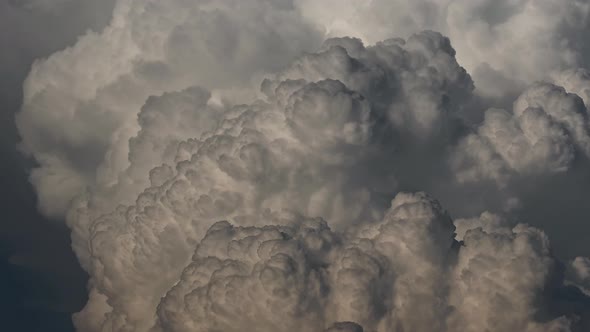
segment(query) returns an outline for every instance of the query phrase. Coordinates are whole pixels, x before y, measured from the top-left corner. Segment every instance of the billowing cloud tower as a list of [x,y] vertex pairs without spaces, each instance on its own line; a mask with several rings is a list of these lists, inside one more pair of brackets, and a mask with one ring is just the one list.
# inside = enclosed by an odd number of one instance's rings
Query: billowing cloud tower
[[[39,207],[46,215],[65,219],[72,232],[72,244],[82,266],[90,275],[88,304],[73,320],[80,331],[162,332],[231,331],[378,331],[583,331],[588,327],[590,271],[582,236],[561,240],[571,229],[549,215],[536,218],[554,197],[584,197],[590,151],[588,50],[582,40],[589,30],[590,4],[583,0],[445,1],[170,0],[118,0],[111,24],[99,33],[87,33],[73,46],[35,64],[25,84],[24,104],[16,120],[23,139],[22,148],[39,162],[31,177],[39,196]],[[579,206],[551,206],[582,230],[590,212]],[[540,227],[547,225],[557,238],[558,256]]]

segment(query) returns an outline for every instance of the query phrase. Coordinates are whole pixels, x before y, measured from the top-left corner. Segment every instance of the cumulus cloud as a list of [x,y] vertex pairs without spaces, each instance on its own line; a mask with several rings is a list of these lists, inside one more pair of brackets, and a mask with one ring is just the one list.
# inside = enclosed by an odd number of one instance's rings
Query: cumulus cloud
[[589,50],[584,39],[590,28],[589,22],[590,4],[584,0],[563,1],[551,0],[400,0],[348,1],[330,0],[319,3],[312,0],[300,0],[299,5],[304,14],[325,25],[330,36],[358,36],[371,43],[391,37],[392,33],[399,36],[406,37],[421,29],[431,29],[443,32],[451,38],[457,51],[459,60],[474,76],[478,84],[478,92],[486,96],[498,97],[511,93],[511,90],[539,79],[547,79],[549,73],[588,65]]
[[554,82],[559,85],[563,87],[569,92],[577,95],[584,100],[586,105],[590,105],[590,73],[587,69],[579,68],[577,69],[572,69],[561,72],[558,74],[554,75]]
[[[34,65],[24,86],[24,107],[16,119],[26,151],[32,153],[42,166],[33,172],[33,183],[39,188],[40,208],[47,214],[55,216],[63,215],[71,199],[87,186],[110,185],[128,165],[126,143],[138,130],[135,117],[148,97],[197,85],[212,89],[247,86],[253,76],[269,70],[277,69],[302,51],[312,49],[321,43],[322,35],[290,6],[289,2],[261,1],[245,4],[241,1],[210,2],[206,1],[175,1],[163,3],[156,1],[119,1],[115,7],[111,24],[101,33],[90,32],[74,46],[55,54],[48,59]],[[50,194],[57,186],[63,191],[58,195]]]
[[[566,317],[555,317],[549,314],[541,319],[536,316],[544,306],[542,290],[551,285],[553,274],[557,273],[555,261],[551,255],[547,239],[541,231],[525,226],[488,228],[486,219],[472,221],[460,245],[453,238],[455,228],[449,216],[436,201],[424,194],[402,194],[393,200],[383,219],[363,227],[354,233],[335,233],[322,218],[308,218],[289,213],[263,216],[267,220],[256,220],[261,226],[235,226],[225,221],[213,224],[198,244],[190,262],[183,270],[178,281],[159,298],[151,300],[158,303],[153,331],[239,331],[243,330],[272,331],[316,330],[373,331],[409,330],[416,331],[494,330],[501,331],[566,331],[574,321]],[[103,329],[147,330],[152,315],[136,311],[146,308],[146,298],[126,304],[134,309],[106,317],[111,319]],[[141,294],[138,284],[128,284]]]
[[[556,258],[543,230],[518,222],[542,223],[536,219],[513,221],[523,209],[534,210],[526,190],[539,191],[531,179],[549,181],[559,176],[575,180],[590,156],[588,117],[588,74],[583,67],[587,51],[577,45],[588,28],[588,4],[583,1],[559,2],[551,0],[490,1],[325,1],[118,1],[111,24],[101,33],[88,33],[74,46],[35,64],[25,85],[23,109],[16,118],[25,149],[40,163],[30,177],[39,194],[40,209],[49,216],[65,216],[72,233],[72,244],[81,264],[90,276],[88,305],[73,318],[80,331],[577,331],[587,325],[588,301],[569,309],[554,305],[564,288],[588,291],[586,258],[576,258],[564,268]],[[435,193],[458,218],[454,220],[436,199],[421,191]]]
[[[567,318],[557,318],[541,324],[535,320],[534,313],[544,305],[537,298],[555,271],[554,261],[549,252],[548,243],[542,232],[523,225],[514,228],[502,227],[484,230],[477,221],[470,222],[461,246],[453,239],[455,227],[447,214],[435,200],[423,194],[399,194],[382,220],[365,226],[353,233],[334,232],[323,219],[305,217],[290,213],[267,215],[253,222],[264,226],[235,226],[227,222],[218,222],[210,227],[176,282],[160,297],[150,299],[158,303],[154,331],[207,331],[212,330],[235,331],[246,329],[261,331],[278,331],[340,329],[379,331],[402,329],[430,331],[434,325],[439,330],[485,330],[501,324],[508,330],[552,330],[569,325]],[[126,303],[127,311],[109,315],[108,329],[147,329],[151,315],[144,312],[147,298]],[[473,302],[498,296],[498,300],[483,307],[473,307]],[[146,279],[126,286],[131,287],[139,294]],[[503,279],[501,287],[493,274],[510,275],[512,279]]]
[[570,264],[568,268],[568,275],[570,282],[579,287],[586,295],[590,295],[590,259],[586,257],[576,257]]
[[[73,231],[74,247],[84,266],[92,273],[96,289],[107,297],[112,310],[103,324],[115,330],[127,326],[140,330],[148,328],[157,304],[168,288],[178,282],[178,276],[188,263],[194,246],[215,221],[231,218],[245,225],[261,225],[261,216],[282,211],[294,211],[331,220],[334,229],[342,230],[355,226],[360,221],[372,222],[381,219],[387,205],[386,197],[396,190],[395,171],[384,166],[395,152],[395,141],[400,138],[407,140],[417,137],[446,137],[441,125],[430,119],[422,126],[414,125],[422,112],[443,122],[450,121],[453,101],[470,94],[472,83],[465,71],[456,63],[448,40],[439,34],[428,32],[414,36],[408,43],[398,40],[365,48],[359,40],[329,40],[321,53],[306,55],[290,69],[262,83],[267,101],[260,100],[248,105],[226,106],[210,102],[210,94],[198,87],[150,99],[139,114],[140,131],[129,142],[130,168],[121,173],[119,182],[103,191],[99,188],[77,199],[68,218]],[[138,182],[150,187],[140,194],[133,206],[117,208],[113,213],[103,214],[106,207],[116,205],[129,188],[132,192]],[[415,108],[419,91],[431,91],[431,102]],[[91,298],[87,312],[101,306],[101,297]],[[344,65],[328,68],[322,64],[331,62],[336,55]],[[133,179],[133,175],[149,173],[149,183]],[[407,68],[398,66],[415,57],[421,59]],[[382,93],[399,88],[399,96],[387,96]],[[395,109],[407,114],[401,121],[394,116]],[[353,59],[342,43],[360,56]],[[419,77],[421,70],[430,75],[432,79]],[[432,64],[440,65],[440,69],[426,69]],[[186,141],[180,139],[189,135],[198,136]],[[358,84],[352,91],[346,84]],[[168,273],[160,272],[164,263]],[[406,59],[392,62],[384,61],[388,59]],[[375,54],[386,58],[380,62]],[[396,78],[402,72],[405,78]]]
[[513,112],[496,109],[486,111],[484,123],[477,129],[477,133],[466,137],[460,144],[453,160],[460,181],[478,181],[482,178],[495,180],[503,184],[512,173],[538,174],[564,172],[571,168],[577,155],[590,156],[590,141],[587,110],[582,99],[576,95],[566,93],[563,88],[550,84],[534,84],[515,101]]
[[[579,0],[564,3],[555,0],[487,1],[341,1],[337,3],[300,0],[276,1],[259,1],[246,4],[239,1],[210,2],[206,1],[170,1],[163,4],[154,2],[118,1],[111,24],[101,33],[89,33],[75,46],[58,53],[34,66],[25,85],[25,100],[23,110],[18,117],[18,125],[26,149],[42,164],[33,174],[33,181],[39,189],[40,207],[48,215],[59,216],[64,214],[70,201],[87,186],[111,185],[128,165],[126,143],[138,130],[135,117],[148,97],[197,85],[210,89],[230,88],[237,89],[258,84],[257,75],[282,68],[301,52],[316,50],[326,34],[360,36],[365,42],[374,43],[395,35],[404,37],[424,28],[437,29],[450,36],[462,64],[475,76],[479,93],[498,97],[513,93],[526,83],[584,65],[588,52],[581,46],[588,28],[588,4]],[[440,102],[439,95],[413,101],[415,107],[425,109]],[[429,126],[428,122],[436,122],[436,116],[424,111],[412,126]],[[410,121],[403,112],[399,112],[400,122]],[[57,187],[60,195],[50,194]]]

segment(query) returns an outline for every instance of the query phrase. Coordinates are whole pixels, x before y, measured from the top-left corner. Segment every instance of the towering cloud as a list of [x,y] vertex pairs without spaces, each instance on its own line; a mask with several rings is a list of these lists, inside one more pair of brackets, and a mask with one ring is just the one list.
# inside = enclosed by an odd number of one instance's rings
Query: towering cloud
[[100,34],[89,33],[78,44],[34,65],[24,87],[24,105],[17,121],[27,151],[32,152],[41,165],[32,176],[33,182],[39,188],[40,208],[47,214],[57,216],[64,214],[71,199],[88,185],[110,186],[128,165],[127,141],[137,132],[137,114],[149,96],[180,90],[197,84],[210,89],[245,87],[256,74],[282,67],[295,55],[318,46],[321,42],[322,35],[302,18],[289,3],[259,0],[247,4],[242,1],[174,1],[163,3],[159,1],[118,1],[111,24]]
[[[343,1],[337,3],[300,0],[268,1],[118,1],[111,24],[102,33],[85,35],[76,45],[35,64],[25,85],[25,103],[17,119],[25,150],[40,162],[31,178],[39,194],[41,211],[52,216],[65,216],[72,231],[73,248],[90,277],[88,305],[74,319],[79,331],[577,331],[585,326],[589,310],[587,258],[572,258],[566,267],[556,259],[546,236],[540,229],[513,221],[538,207],[529,203],[541,188],[529,180],[552,181],[558,178],[577,179],[590,157],[590,134],[588,126],[588,74],[584,68],[587,50],[577,44],[588,29],[587,2],[540,0],[504,1]],[[570,287],[580,292],[579,304],[570,305],[560,295]],[[437,195],[459,219],[454,220],[437,200],[422,191]],[[518,220],[539,226],[547,220]],[[414,33],[424,28],[441,30],[455,39],[430,30]]]

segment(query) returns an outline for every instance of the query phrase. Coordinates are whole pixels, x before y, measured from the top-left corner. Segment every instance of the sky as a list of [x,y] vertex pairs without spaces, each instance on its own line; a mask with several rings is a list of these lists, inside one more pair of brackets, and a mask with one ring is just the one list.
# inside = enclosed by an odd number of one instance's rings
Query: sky
[[1,85],[4,220],[0,226],[3,310],[13,331],[138,331],[371,331],[587,331],[590,327],[590,204],[590,43],[590,2],[586,0],[173,0],[164,2],[153,0],[17,0],[0,2]]
[[16,148],[20,140],[14,122],[14,116],[22,104],[22,84],[33,62],[74,43],[79,35],[90,29],[98,30],[108,23],[112,11],[113,1],[103,1],[100,7],[91,1],[75,1],[52,10],[30,7],[31,1],[0,1],[0,99],[1,133],[0,150],[2,154],[1,192],[4,217],[0,226],[0,287],[3,295],[0,304],[4,329],[12,331],[75,331],[71,322],[71,313],[80,310],[86,301],[86,289],[87,275],[80,267],[70,247],[69,233],[62,221],[47,218],[37,212],[35,193],[28,180],[29,171],[35,164],[33,160],[24,157]]

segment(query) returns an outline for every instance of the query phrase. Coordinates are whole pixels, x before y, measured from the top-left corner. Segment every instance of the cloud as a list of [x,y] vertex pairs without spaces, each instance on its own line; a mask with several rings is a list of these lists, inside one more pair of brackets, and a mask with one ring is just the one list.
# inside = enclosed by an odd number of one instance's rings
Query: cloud
[[[287,1],[283,4],[261,0],[245,6],[239,1],[225,1],[221,3],[176,1],[164,3],[119,1],[115,7],[111,24],[100,33],[90,32],[75,45],[35,64],[24,86],[24,101],[22,110],[17,117],[17,125],[22,136],[24,149],[35,156],[41,165],[33,174],[34,183],[39,189],[41,210],[51,216],[64,215],[70,201],[87,186],[110,185],[127,165],[127,141],[137,133],[136,115],[148,97],[197,85],[212,89],[247,86],[253,76],[283,66],[292,57],[321,43],[322,35],[312,26],[306,23]],[[46,193],[56,187],[64,187],[60,196]],[[97,172],[102,174],[100,179],[95,178]]]
[[[544,232],[534,227],[548,222],[559,236],[572,232],[547,216],[531,219],[546,208],[582,219],[590,212],[547,204],[553,196],[571,197],[587,190],[579,186],[590,152],[587,112],[586,50],[577,46],[587,28],[588,5],[580,0],[558,5],[552,0],[490,1],[343,1],[337,5],[305,1],[177,1],[118,1],[111,24],[101,33],[87,33],[77,44],[35,64],[25,85],[24,105],[17,118],[23,149],[39,162],[31,177],[45,215],[65,217],[72,232],[72,244],[82,266],[90,274],[89,303],[73,320],[81,331],[228,331],[577,331],[587,325],[587,294],[574,309],[560,306],[558,296],[568,286],[583,293],[587,287],[584,257],[575,258],[563,271]],[[421,191],[433,192],[458,219],[453,219],[437,200]],[[543,184],[564,179],[564,184],[547,191]]]
[[583,0],[563,2],[554,0],[451,0],[347,1],[329,0],[321,3],[311,0],[304,0],[297,2],[305,15],[325,26],[330,36],[357,36],[370,43],[389,38],[393,35],[407,37],[418,30],[429,29],[440,31],[450,37],[454,44],[459,62],[474,76],[480,95],[500,97],[511,93],[511,89],[525,86],[535,80],[548,78],[548,74],[587,65],[589,51],[584,38],[590,28],[589,22],[590,4]]
[[[25,102],[17,121],[25,149],[42,164],[33,174],[34,182],[40,190],[40,207],[48,216],[64,215],[70,201],[87,186],[110,185],[128,165],[126,143],[138,130],[135,117],[148,97],[197,85],[210,89],[241,88],[255,84],[264,72],[279,70],[302,52],[315,50],[326,35],[357,35],[370,44],[394,35],[409,36],[417,30],[428,28],[440,30],[452,37],[459,61],[475,76],[478,93],[498,97],[506,95],[533,80],[546,78],[550,74],[584,65],[587,53],[579,47],[588,28],[588,5],[581,1],[564,3],[552,1],[436,1],[400,2],[375,1],[367,2],[345,1],[333,5],[302,0],[274,2],[260,0],[246,5],[234,0],[217,3],[172,1],[162,4],[151,2],[120,1],[116,6],[111,24],[101,33],[89,33],[74,46],[35,64],[25,85]],[[436,115],[423,111],[420,117],[412,120],[400,112],[398,121],[415,121],[411,126],[429,126],[428,122],[437,123]],[[425,109],[441,101],[432,97],[413,101],[415,107]],[[59,196],[46,193],[55,187],[61,187]],[[97,169],[101,176],[96,178]]]
[[587,295],[590,293],[590,260],[586,257],[576,257],[570,264],[568,268],[569,275],[568,276],[572,283],[577,286]]
[[[413,128],[388,115],[396,108],[408,112],[407,121],[415,121],[411,111],[424,112],[442,120],[450,102],[442,102],[442,94],[448,89],[452,96],[469,95],[472,85],[468,75],[454,61],[448,40],[436,33],[428,32],[417,36],[406,44],[399,40],[366,48],[358,41],[352,41],[358,53],[366,53],[365,65],[337,67],[326,72],[305,73],[307,69],[295,64],[301,75],[319,80],[308,82],[300,78],[285,78],[295,72],[289,70],[262,84],[269,100],[229,107],[210,102],[210,94],[203,90],[195,88],[151,98],[139,114],[140,131],[129,142],[130,167],[120,175],[118,183],[104,192],[99,188],[77,200],[68,219],[73,230],[74,247],[84,266],[91,272],[98,291],[106,296],[113,310],[104,323],[115,329],[130,325],[139,330],[146,329],[151,322],[146,313],[154,312],[160,298],[177,282],[178,275],[189,262],[195,244],[216,221],[231,218],[245,225],[256,223],[260,215],[286,210],[328,218],[336,229],[344,229],[363,220],[378,220],[386,207],[385,197],[396,185],[393,170],[381,168],[390,156],[382,151],[398,133],[409,138],[432,134],[440,137],[443,133],[435,122]],[[331,40],[326,43],[326,51],[301,59],[312,68],[327,68],[316,64],[328,63],[336,55],[344,61],[356,62],[339,43],[348,40]],[[346,83],[357,82],[359,90],[378,96],[380,91],[372,91],[373,75],[384,82],[376,87],[385,91],[401,86],[399,97],[372,100],[334,79],[339,77]],[[409,60],[415,55],[403,49],[410,49],[425,60],[399,70],[398,63],[378,62],[375,53],[394,54]],[[120,207],[111,213],[103,214],[106,208],[118,204],[127,192],[135,190],[137,183],[149,186],[131,207]],[[410,106],[417,91],[431,91],[432,100],[421,109]],[[417,77],[416,73],[433,62],[440,66],[440,71],[428,71],[439,83]],[[405,80],[395,79],[395,72],[407,71]],[[149,179],[134,179],[133,175],[149,173]],[[181,141],[190,135],[198,135],[201,127],[201,137]],[[89,312],[103,305],[90,303]],[[160,264],[166,264],[168,273],[162,273]],[[376,121],[390,118],[389,124]]]
[[[447,214],[436,201],[424,194],[402,194],[397,196],[381,221],[361,227],[356,233],[344,234],[332,231],[322,218],[307,218],[294,214],[267,215],[265,220],[256,220],[260,227],[236,226],[224,221],[215,223],[197,245],[189,264],[183,269],[179,280],[160,298],[153,298],[158,304],[154,331],[239,331],[245,329],[261,331],[323,330],[326,326],[346,330],[389,331],[397,329],[410,329],[414,331],[449,330],[479,331],[483,330],[532,331],[565,331],[573,321],[565,317],[546,316],[544,323],[534,316],[544,305],[542,291],[551,285],[551,278],[557,271],[555,261],[551,256],[547,239],[542,232],[524,225],[483,230],[474,219],[460,245],[453,239],[455,227]],[[136,311],[144,309],[146,298],[128,303],[126,313],[113,312],[104,328],[146,330],[151,314]]]
[[451,330],[477,331],[486,330],[509,331],[569,331],[573,322],[564,317],[557,318],[541,323],[532,319],[544,305],[538,302],[542,295],[541,291],[548,285],[556,272],[555,262],[550,255],[550,248],[546,236],[540,231],[525,225],[518,225],[512,229],[504,228],[488,231],[483,228],[477,228],[467,231],[451,279],[454,280],[451,297],[455,310],[450,318]]
[[[419,145],[437,147],[435,138],[449,138],[439,123],[459,121],[449,106],[468,99],[473,86],[466,72],[453,60],[453,49],[441,34],[427,32],[413,36],[409,41],[395,40],[368,47],[353,39],[329,39],[319,53],[306,55],[261,85],[266,98],[247,105],[228,106],[210,102],[210,94],[198,87],[149,99],[139,115],[140,130],[129,146],[131,167],[120,178],[146,173],[146,165],[153,164],[148,186],[133,205],[102,214],[109,201],[130,184],[122,180],[113,192],[96,191],[79,200],[72,217],[74,248],[92,276],[94,295],[75,322],[86,329],[187,331],[206,330],[322,330],[340,322],[353,322],[369,331],[401,328],[418,331],[454,329],[482,330],[499,320],[500,303],[473,314],[468,296],[493,298],[498,290],[485,276],[481,281],[457,281],[466,274],[513,273],[513,280],[529,272],[531,277],[513,285],[504,297],[515,295],[512,315],[501,322],[508,330],[547,329],[569,326],[575,321],[553,315],[542,321],[534,313],[545,305],[537,302],[537,290],[548,286],[557,270],[546,239],[540,231],[526,226],[509,227],[492,215],[459,222],[461,246],[454,238],[455,226],[438,202],[424,194],[399,194],[389,207],[381,200],[398,189],[396,177],[415,176],[395,167],[383,169],[393,155],[403,159],[406,152],[395,144],[420,138]],[[488,246],[492,252],[505,252],[505,261],[521,260],[529,265],[505,266],[502,257],[480,270],[470,262],[488,258],[471,247]],[[438,119],[425,126],[413,125],[423,111]],[[421,108],[414,104],[420,93],[434,101]],[[409,67],[399,66],[415,58],[424,59]],[[181,141],[180,137],[191,133],[200,137]],[[96,320],[94,312],[106,312],[103,320]],[[409,112],[400,122],[395,112]],[[380,91],[398,91],[384,97]],[[564,91],[555,98],[568,98]],[[132,167],[144,167],[142,173]]]
[[567,70],[555,75],[554,78],[555,83],[565,88],[569,93],[573,93],[578,95],[583,99],[585,104],[588,105],[590,104],[590,74],[587,69],[580,68],[574,69]]
[[486,111],[484,121],[475,134],[468,136],[460,144],[453,160],[459,181],[478,181],[482,178],[496,180],[503,186],[512,173],[538,174],[565,172],[572,167],[577,155],[590,156],[590,140],[587,114],[587,110],[581,98],[576,95],[566,93],[563,88],[550,84],[535,84],[528,89],[515,101],[513,112],[496,109]]

